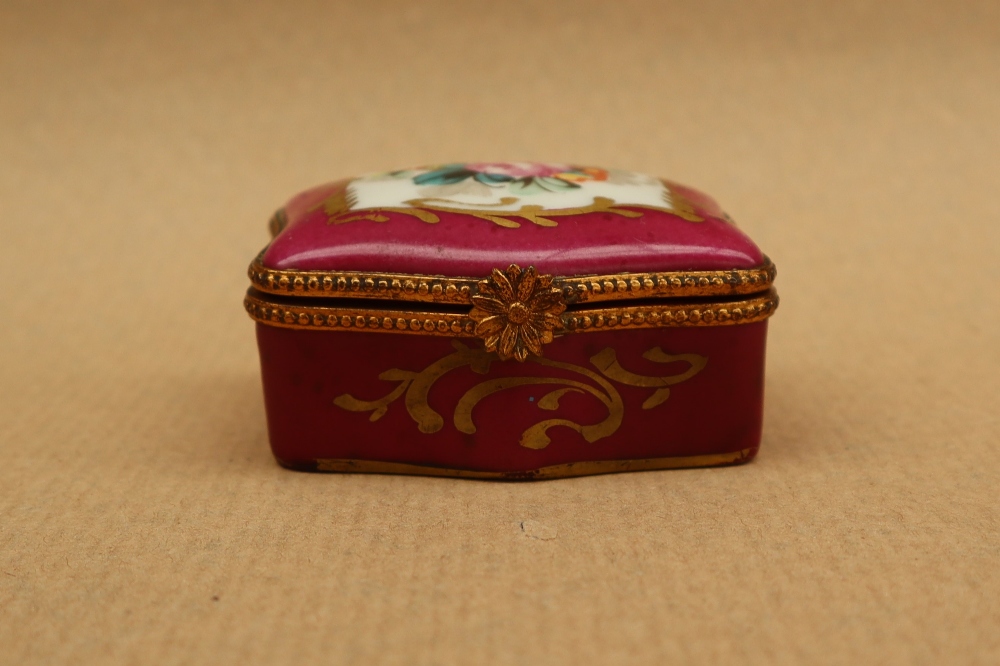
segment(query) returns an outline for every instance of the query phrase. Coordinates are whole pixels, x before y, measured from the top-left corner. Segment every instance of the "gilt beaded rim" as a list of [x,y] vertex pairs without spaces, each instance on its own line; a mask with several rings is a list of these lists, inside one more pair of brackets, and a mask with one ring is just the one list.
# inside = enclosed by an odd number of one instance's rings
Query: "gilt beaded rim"
[[[294,329],[382,332],[453,337],[477,337],[477,322],[470,313],[453,313],[375,308],[343,307],[277,302],[251,288],[245,297],[244,306],[251,318],[263,324]],[[648,328],[717,326],[755,323],[771,317],[780,302],[775,291],[771,290],[764,294],[736,301],[675,304],[667,303],[652,303],[628,306],[572,309],[560,314],[560,326],[552,332],[556,335],[597,331]]]
[[[244,303],[249,315],[260,323],[281,327],[318,330],[334,329],[480,338],[488,352],[495,352],[500,359],[522,361],[543,355],[543,346],[564,333],[612,329],[734,325],[761,321],[772,315],[779,301],[772,285],[777,271],[767,256],[758,268],[715,271],[651,272],[563,277],[539,274],[533,266],[496,268],[485,278],[433,276],[398,273],[348,272],[278,270],[262,265],[263,250],[247,269],[252,284]],[[415,303],[472,306],[468,312],[424,311],[416,306],[394,308],[392,303]],[[270,220],[272,236],[282,232],[288,221],[283,209]],[[693,298],[740,296],[741,300],[690,303]],[[336,304],[337,299],[382,301],[371,306]],[[596,307],[587,303],[631,300],[640,304]]]
[[[262,265],[262,252],[249,266],[248,275],[255,289],[264,293],[298,297],[371,299],[464,305],[470,304],[481,278],[436,276],[394,273],[278,270]],[[770,288],[776,276],[776,267],[766,256],[765,262],[758,268],[706,271],[652,272],[553,277],[553,284],[560,289],[567,304],[650,298],[677,298],[742,295],[763,292]]]

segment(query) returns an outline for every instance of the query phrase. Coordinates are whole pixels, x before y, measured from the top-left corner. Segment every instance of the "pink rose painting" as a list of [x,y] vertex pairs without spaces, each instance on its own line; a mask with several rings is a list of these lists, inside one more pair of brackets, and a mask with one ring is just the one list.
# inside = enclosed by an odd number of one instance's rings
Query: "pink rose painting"
[[435,186],[439,187],[473,183],[489,187],[505,187],[510,194],[525,195],[579,188],[581,182],[607,180],[608,172],[602,169],[587,167],[575,167],[570,165],[515,162],[511,163],[456,163],[439,166],[413,177],[413,182],[418,185]]

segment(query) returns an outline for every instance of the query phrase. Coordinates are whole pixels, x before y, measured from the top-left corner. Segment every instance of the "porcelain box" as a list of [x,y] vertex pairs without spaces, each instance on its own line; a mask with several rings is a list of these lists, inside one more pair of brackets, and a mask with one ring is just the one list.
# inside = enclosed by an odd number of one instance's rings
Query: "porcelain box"
[[460,163],[395,171],[330,183],[296,195],[271,218],[272,241],[252,263],[245,307],[256,324],[270,443],[280,464],[301,470],[406,473],[484,478],[529,479],[624,471],[743,463],[755,457],[761,438],[767,321],[777,306],[774,265],[709,196],[670,181],[621,170],[538,163]]

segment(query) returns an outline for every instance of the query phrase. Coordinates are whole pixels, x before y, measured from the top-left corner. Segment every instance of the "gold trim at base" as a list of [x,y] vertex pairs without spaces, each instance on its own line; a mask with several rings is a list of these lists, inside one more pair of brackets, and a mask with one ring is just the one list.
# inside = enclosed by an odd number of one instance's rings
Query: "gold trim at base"
[[708,455],[624,460],[587,461],[538,468],[530,470],[501,472],[495,471],[468,470],[390,462],[341,459],[318,459],[310,463],[299,464],[278,460],[281,465],[292,469],[327,472],[395,474],[493,480],[541,480],[626,472],[732,465],[748,462],[756,453],[756,448],[749,448],[734,452]]

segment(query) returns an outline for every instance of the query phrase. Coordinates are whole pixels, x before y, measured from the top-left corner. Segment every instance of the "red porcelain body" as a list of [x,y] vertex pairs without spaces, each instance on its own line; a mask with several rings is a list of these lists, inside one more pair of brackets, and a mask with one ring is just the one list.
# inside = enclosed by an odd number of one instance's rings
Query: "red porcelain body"
[[413,473],[494,478],[542,478],[604,472],[740,463],[752,459],[760,446],[767,319],[776,306],[773,265],[709,196],[678,184],[632,172],[556,164],[514,163],[457,163],[375,174],[320,186],[293,197],[272,221],[273,241],[251,266],[246,310],[256,321],[270,442],[278,462],[295,469]]
[[[741,462],[754,457],[761,441],[766,323],[699,328],[671,328],[567,335],[546,346],[546,359],[588,370],[603,378],[619,395],[623,408],[621,424],[614,432],[591,443],[569,425],[554,425],[546,431],[551,440],[543,449],[522,446],[522,433],[542,421],[559,418],[584,426],[598,424],[609,416],[608,406],[592,393],[571,390],[560,398],[557,411],[542,410],[538,404],[547,393],[567,387],[557,380],[585,383],[606,394],[600,383],[580,372],[531,362],[493,361],[487,374],[480,374],[464,363],[438,377],[427,394],[429,407],[440,416],[440,430],[424,433],[407,409],[405,392],[388,405],[384,415],[372,422],[372,411],[349,411],[336,404],[341,395],[372,402],[390,394],[402,380],[378,378],[388,370],[419,372],[457,353],[455,341],[473,350],[479,341],[403,335],[295,330],[258,324],[257,329],[270,439],[275,456],[285,466],[315,470],[320,460],[380,461],[435,468],[504,473],[512,477],[531,476],[535,470],[570,463],[733,455],[705,462]],[[653,347],[673,355],[696,354],[708,360],[698,374],[669,387],[669,397],[657,406],[642,408],[656,388],[632,386],[603,377],[589,359],[611,348],[621,368],[646,377],[672,376],[690,369],[685,362],[659,364],[642,357]],[[523,377],[557,381],[553,383],[527,383],[488,394],[471,409],[475,433],[462,432],[456,425],[456,408],[472,388],[500,377]]]

